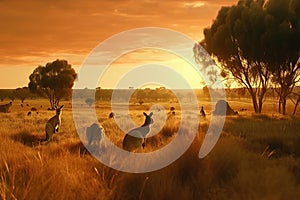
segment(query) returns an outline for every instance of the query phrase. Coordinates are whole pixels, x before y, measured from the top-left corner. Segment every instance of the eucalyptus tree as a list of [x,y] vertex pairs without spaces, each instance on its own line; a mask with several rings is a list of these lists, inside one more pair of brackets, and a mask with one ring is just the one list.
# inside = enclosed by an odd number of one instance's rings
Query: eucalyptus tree
[[292,94],[295,85],[299,82],[300,70],[300,5],[300,0],[270,0],[265,4],[265,9],[267,14],[266,21],[266,31],[263,39],[264,45],[263,47],[265,52],[264,58],[269,65],[269,68],[273,75],[272,79],[276,87],[275,90],[279,96],[278,111],[279,113],[286,114],[286,107],[287,97]]
[[60,99],[71,93],[74,82],[77,78],[77,74],[70,64],[65,60],[55,60],[54,62],[48,63],[44,66],[38,66],[29,77],[30,81],[28,85],[30,90],[31,91],[39,94],[48,98],[52,109],[55,109],[55,106],[58,106]]
[[[254,111],[257,113],[261,113],[265,95],[270,82],[271,73],[264,58],[265,52],[265,48],[262,48],[262,38],[266,30],[266,26],[265,22],[266,16],[266,12],[264,6],[264,1],[246,0],[240,0],[237,5],[235,5],[228,7],[222,7],[219,12],[211,27],[204,29],[204,35],[205,39],[200,43],[217,61],[221,65],[222,71],[222,76],[232,75],[237,83],[246,88],[250,95],[252,100]],[[199,57],[198,52],[194,46],[195,57]]]

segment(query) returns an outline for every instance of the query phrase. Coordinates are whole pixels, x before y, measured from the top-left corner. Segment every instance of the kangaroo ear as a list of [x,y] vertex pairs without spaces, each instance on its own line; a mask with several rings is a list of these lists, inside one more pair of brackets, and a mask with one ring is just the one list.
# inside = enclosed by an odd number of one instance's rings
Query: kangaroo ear
[[57,105],[54,105],[54,108],[57,109]]
[[143,111],[144,116],[148,117],[146,116],[149,116],[144,112]]
[[59,108],[61,109],[65,106],[63,105]]
[[152,111],[149,115],[149,117],[152,117],[153,113]]

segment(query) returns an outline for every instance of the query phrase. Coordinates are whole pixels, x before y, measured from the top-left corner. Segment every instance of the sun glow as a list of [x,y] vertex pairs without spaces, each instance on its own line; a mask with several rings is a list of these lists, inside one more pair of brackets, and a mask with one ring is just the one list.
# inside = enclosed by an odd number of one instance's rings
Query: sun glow
[[[201,88],[202,87],[200,83],[203,81],[199,75],[196,69],[186,61],[173,54],[164,51],[156,50],[151,50],[144,49],[131,52],[126,54],[115,60],[105,72],[99,81],[98,85],[103,88],[112,88],[119,83],[117,82],[122,79],[123,75],[129,73],[133,70],[142,66],[151,66],[159,65],[164,66],[172,70],[176,73],[183,77],[187,82],[193,89]],[[159,86],[154,83],[146,86],[132,85],[124,85],[123,88],[135,87],[133,88],[146,87],[155,88]],[[163,71],[160,71],[158,67],[158,71],[153,73],[144,74],[144,76],[157,76],[157,73],[163,73]],[[175,87],[178,87],[173,89],[183,89],[178,80],[178,84],[176,84],[177,79],[173,79]],[[171,78],[166,74],[162,74],[166,79]]]

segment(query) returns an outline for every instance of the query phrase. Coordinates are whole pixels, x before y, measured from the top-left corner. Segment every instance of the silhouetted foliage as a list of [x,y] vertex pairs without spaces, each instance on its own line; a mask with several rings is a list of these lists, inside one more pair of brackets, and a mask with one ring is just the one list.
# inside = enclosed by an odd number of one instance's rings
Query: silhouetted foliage
[[0,92],[0,98],[1,102],[3,102],[5,98],[9,95],[10,91],[10,90],[5,89],[1,89]]
[[31,91],[39,94],[48,98],[50,102],[51,108],[54,109],[55,105],[58,105],[61,98],[65,96],[70,94],[75,80],[76,80],[77,76],[76,72],[66,60],[57,60],[51,63],[47,63],[46,66],[41,66],[37,67],[29,77],[30,81],[28,85],[30,90]]
[[8,94],[8,98],[13,102],[15,99],[16,98],[15,91],[10,91]]
[[[231,74],[239,84],[246,88],[252,99],[254,111],[261,114],[263,101],[271,80],[278,86],[278,94],[280,98],[280,104],[284,111],[281,113],[285,114],[285,106],[286,98],[290,93],[298,80],[299,74],[300,24],[300,0],[240,0],[237,5],[229,7],[222,7],[211,27],[204,30],[205,40],[200,43],[213,57],[217,58],[218,62],[222,64],[222,76],[226,78],[226,75]],[[202,55],[196,51],[200,45],[196,44],[194,48],[196,58]]]
[[28,88],[29,87],[24,87],[22,88],[18,88],[14,91],[16,98],[20,99],[23,104],[25,100],[25,99],[29,97],[30,96],[30,92]]
[[300,62],[299,58],[300,48],[300,0],[269,0],[266,6],[267,17],[266,22],[267,30],[264,39],[266,51],[265,58],[270,65],[270,69],[273,75],[272,79],[276,87],[276,92],[279,97],[278,113],[286,114],[286,102],[287,98],[292,92],[294,87],[299,80],[300,70]]
[[95,99],[97,100],[104,101],[110,101],[112,96],[113,90],[109,89],[96,89],[95,95]]
[[193,47],[195,61],[200,65],[200,69],[205,76],[204,79],[204,83],[210,87],[215,84],[218,78],[218,72],[215,67],[216,66],[217,66],[215,62],[210,56],[204,48],[202,46],[204,45],[195,44],[194,49]]
[[139,101],[139,102],[141,106],[144,102],[143,99],[145,99],[149,96],[148,95],[147,91],[143,90],[137,90],[136,97]]
[[147,102],[148,101],[167,101],[171,100],[175,98],[175,95],[169,90],[163,87],[159,87],[161,88],[152,89],[148,88],[144,89],[138,89],[132,94],[132,98],[136,98],[135,99]]
[[211,27],[204,30],[205,40],[201,43],[210,54],[216,57],[223,67],[222,76],[226,75],[226,71],[232,75],[238,83],[247,88],[248,91],[251,96],[255,113],[261,113],[263,101],[270,79],[270,73],[263,59],[265,53],[261,42],[265,32],[265,24],[266,12],[265,12],[261,1],[250,0],[246,1],[240,0],[237,5],[221,8],[216,19]]

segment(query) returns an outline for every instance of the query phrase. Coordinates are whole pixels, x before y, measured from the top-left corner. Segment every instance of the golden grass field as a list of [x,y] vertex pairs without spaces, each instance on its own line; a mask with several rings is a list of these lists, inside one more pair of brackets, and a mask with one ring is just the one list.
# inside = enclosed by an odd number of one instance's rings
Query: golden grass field
[[[170,165],[158,171],[141,174],[135,174],[120,172],[105,166],[89,154],[80,140],[74,126],[71,103],[66,101],[60,103],[65,105],[62,115],[62,124],[60,132],[56,134],[53,141],[47,144],[40,144],[39,141],[45,137],[45,123],[56,112],[47,110],[48,104],[47,100],[30,100],[26,101],[30,106],[21,107],[19,101],[14,101],[10,113],[0,113],[0,199],[144,199],[288,199],[299,199],[300,195],[300,117],[282,116],[276,113],[277,105],[275,101],[268,100],[264,105],[264,113],[260,115],[253,114],[250,99],[237,99],[228,101],[234,110],[248,109],[237,116],[227,117],[223,131],[217,144],[209,155],[203,159],[198,158],[199,150],[209,124],[211,113],[211,103],[207,101],[200,101],[199,106],[204,105],[207,113],[207,119],[201,119],[197,135],[189,149],[180,158]],[[167,102],[163,104],[167,113],[170,106],[176,106],[176,115],[168,118],[162,130],[156,135],[148,139],[145,152],[156,150],[169,143],[178,129],[180,109],[178,105]],[[108,102],[96,102],[97,115],[100,123],[104,128],[107,136],[112,142],[121,147],[122,141],[125,134],[118,128],[113,119],[107,119],[111,111]],[[149,112],[150,104],[146,103],[142,105],[130,105],[130,114],[133,120],[139,125],[143,123],[144,118],[142,112]],[[38,108],[38,114],[26,115],[32,106]],[[289,105],[287,110],[290,114],[293,105]]]

